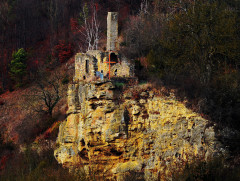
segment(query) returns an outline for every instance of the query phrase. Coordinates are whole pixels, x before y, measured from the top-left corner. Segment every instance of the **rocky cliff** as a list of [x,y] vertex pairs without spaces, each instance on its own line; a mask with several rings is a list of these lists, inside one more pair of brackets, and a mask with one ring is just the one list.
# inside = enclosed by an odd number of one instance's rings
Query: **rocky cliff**
[[209,122],[196,113],[186,108],[184,104],[176,100],[173,94],[169,97],[156,95],[153,90],[149,89],[142,90],[137,87],[128,87],[124,91],[120,90],[111,82],[97,82],[93,83],[83,83],[73,84],[69,87],[68,96],[68,119],[61,124],[57,141],[57,147],[55,151],[55,156],[58,162],[68,167],[79,165],[83,166],[86,171],[95,170],[95,174],[110,180],[122,180],[127,172],[134,173],[138,173],[138,179],[153,180],[161,179],[168,180],[174,172],[181,170],[186,162],[190,162],[195,157],[206,159],[220,153],[221,145],[215,137],[214,128],[207,123]]

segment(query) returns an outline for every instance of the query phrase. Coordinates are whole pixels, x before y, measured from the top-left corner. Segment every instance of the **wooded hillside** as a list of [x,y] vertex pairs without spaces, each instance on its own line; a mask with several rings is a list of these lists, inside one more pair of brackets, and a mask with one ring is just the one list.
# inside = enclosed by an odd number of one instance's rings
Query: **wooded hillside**
[[[119,21],[123,22],[130,13],[135,13],[139,8],[140,4],[140,0],[131,1],[127,0],[122,1],[116,0],[91,1],[77,0],[2,0],[0,3],[0,73],[1,71],[0,80],[1,84],[0,89],[4,91],[12,87],[10,80],[9,73],[10,68],[9,64],[12,58],[12,54],[19,49],[22,48],[26,50],[28,54],[27,66],[28,70],[28,76],[31,76],[36,70],[38,66],[50,62],[56,58],[53,55],[57,45],[66,46],[67,45],[71,44],[71,52],[85,50],[85,46],[82,39],[84,39],[81,34],[74,31],[79,24],[80,15],[86,2],[87,4],[90,16],[93,8],[97,8],[97,17],[100,22],[101,37],[104,37],[106,32],[106,24],[105,20],[108,11],[119,11],[122,17]],[[60,42],[65,42],[61,45]],[[64,47],[61,50],[65,51]]]

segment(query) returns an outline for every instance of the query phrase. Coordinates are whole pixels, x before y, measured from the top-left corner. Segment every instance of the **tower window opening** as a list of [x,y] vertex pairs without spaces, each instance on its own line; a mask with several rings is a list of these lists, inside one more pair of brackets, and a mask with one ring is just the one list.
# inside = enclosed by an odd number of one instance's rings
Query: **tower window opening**
[[87,74],[88,72],[89,74],[89,60],[86,60],[86,64],[84,65],[86,65],[85,69]]
[[112,62],[116,62],[111,64],[113,65],[115,64],[118,63],[118,58],[116,54],[115,53],[111,53],[110,56],[110,61]]

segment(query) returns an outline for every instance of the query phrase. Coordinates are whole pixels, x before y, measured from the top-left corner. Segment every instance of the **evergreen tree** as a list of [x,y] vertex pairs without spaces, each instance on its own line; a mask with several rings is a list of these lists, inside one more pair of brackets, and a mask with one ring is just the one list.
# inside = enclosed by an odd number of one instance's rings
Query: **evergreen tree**
[[11,78],[15,81],[16,85],[16,87],[19,87],[23,85],[23,80],[27,73],[27,64],[26,66],[27,55],[26,51],[22,48],[12,54],[12,58],[13,58],[10,64],[10,74]]

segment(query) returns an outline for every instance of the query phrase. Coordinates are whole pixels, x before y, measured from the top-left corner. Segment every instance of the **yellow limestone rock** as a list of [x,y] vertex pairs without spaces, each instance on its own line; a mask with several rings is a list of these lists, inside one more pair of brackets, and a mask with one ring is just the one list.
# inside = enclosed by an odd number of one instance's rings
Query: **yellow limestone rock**
[[128,161],[130,162],[121,163],[117,164],[115,168],[111,171],[116,174],[117,173],[124,173],[130,171],[140,171],[142,166],[142,164],[137,161]]
[[68,99],[69,108],[68,112],[69,116],[60,126],[57,142],[58,147],[55,151],[55,156],[58,162],[69,167],[77,165],[83,165],[89,169],[95,170],[106,179],[111,180],[121,180],[123,174],[127,172],[134,172],[141,173],[145,180],[152,180],[156,179],[169,180],[174,171],[178,171],[188,162],[194,157],[200,157],[206,159],[216,153],[220,153],[221,144],[216,139],[213,127],[209,127],[206,120],[196,113],[185,107],[183,103],[177,101],[172,94],[170,97],[157,97],[151,92],[146,91],[140,95],[140,100],[134,100],[128,92],[121,96],[121,101],[119,101],[119,92],[111,82],[97,82],[84,84],[82,83],[70,85]]

